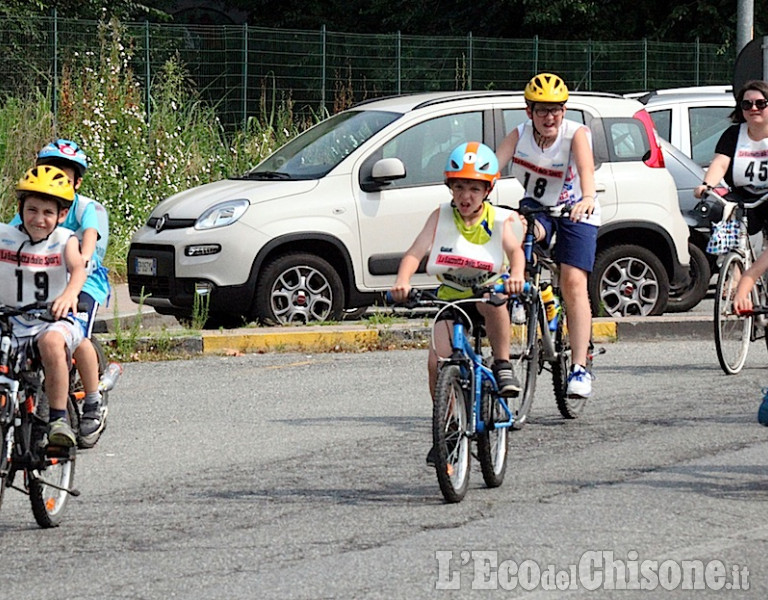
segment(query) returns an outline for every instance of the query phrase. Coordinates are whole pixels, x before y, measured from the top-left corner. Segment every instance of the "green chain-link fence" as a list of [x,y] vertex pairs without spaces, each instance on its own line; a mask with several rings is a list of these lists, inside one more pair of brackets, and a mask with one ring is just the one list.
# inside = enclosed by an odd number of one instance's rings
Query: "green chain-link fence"
[[[393,34],[381,35],[271,29],[243,26],[208,26],[165,24],[131,23],[124,25],[133,49],[132,67],[145,92],[146,105],[151,109],[151,86],[146,85],[170,55],[178,53],[201,94],[216,107],[222,121],[232,127],[241,127],[263,102],[268,107],[290,98],[297,112],[332,112],[364,99],[387,95],[427,91],[467,89],[520,89],[535,71],[545,70],[560,73],[572,88],[622,93],[656,88],[729,83],[736,53],[723,51],[715,44],[638,41],[610,42],[587,42],[456,37],[434,37]],[[58,97],[61,73],[66,64],[77,69],[78,58],[99,50],[98,22],[46,17],[31,23],[0,19],[0,50],[5,58],[0,64],[0,94],[11,95],[38,89],[53,91],[52,98]]]

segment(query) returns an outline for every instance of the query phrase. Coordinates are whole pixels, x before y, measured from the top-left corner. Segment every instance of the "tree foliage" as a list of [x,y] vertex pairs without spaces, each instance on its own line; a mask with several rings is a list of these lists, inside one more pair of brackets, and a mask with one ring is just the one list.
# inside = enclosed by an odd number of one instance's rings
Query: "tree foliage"
[[[274,0],[208,0],[207,5],[223,11],[230,9],[246,15],[249,25],[293,29],[318,29],[323,26],[336,32],[387,33],[399,32],[412,35],[463,36],[471,32],[478,37],[525,38],[536,36],[548,39],[577,40],[620,40],[643,39],[677,42],[703,41],[729,46],[735,39],[736,3],[732,0],[582,0],[478,0],[469,3],[459,0],[434,0],[430,2],[414,2],[410,0],[370,0],[359,2],[344,0],[281,0],[276,7]],[[116,17],[126,20],[166,21],[184,4],[176,0],[5,0],[0,5],[0,16],[32,17],[56,8],[60,16],[103,20]],[[756,2],[754,20],[755,37],[768,33],[768,13]],[[199,0],[197,6],[206,7],[206,0]]]
[[[318,29],[324,25],[330,30],[343,32],[388,33],[399,31],[404,34],[447,36],[472,34],[485,37],[526,38],[537,35],[546,39],[615,40],[644,39],[678,42],[700,40],[727,46],[735,39],[736,3],[732,0],[613,0],[609,2],[602,0],[480,0],[469,3],[458,0],[435,0],[431,2],[414,2],[410,0],[373,0],[351,3],[346,0],[280,0],[280,10],[275,10],[272,0],[228,0],[220,4],[248,13],[248,23],[257,26],[306,29]],[[755,36],[768,33],[768,11],[759,10],[759,3],[755,3]]]
[[170,18],[165,10],[172,4],[167,0],[157,0],[145,2],[138,2],[133,0],[5,0],[0,5],[0,16],[22,19],[33,18],[38,15],[51,13],[55,9],[61,17],[85,19],[104,20],[114,17],[123,19],[150,18],[154,20],[166,20]]

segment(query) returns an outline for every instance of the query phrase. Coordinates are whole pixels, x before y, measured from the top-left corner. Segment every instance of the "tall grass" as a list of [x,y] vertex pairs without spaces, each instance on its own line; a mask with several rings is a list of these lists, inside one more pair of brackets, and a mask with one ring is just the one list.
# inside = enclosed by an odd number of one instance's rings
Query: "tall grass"
[[9,221],[17,211],[15,188],[18,181],[34,163],[37,150],[50,141],[54,131],[53,117],[50,98],[38,93],[26,98],[6,98],[0,105],[0,218],[4,222]]
[[274,98],[276,86],[265,80],[262,92],[259,114],[249,120],[244,130],[228,136],[217,119],[215,108],[202,101],[179,58],[170,58],[149,85],[150,107],[146,106],[146,95],[133,71],[133,47],[120,22],[113,20],[100,26],[100,43],[98,51],[74,56],[62,69],[57,121],[52,117],[50,96],[39,94],[24,98],[8,98],[0,103],[0,215],[6,222],[16,211],[14,186],[26,170],[33,165],[37,151],[56,136],[76,140],[88,154],[91,164],[85,176],[81,192],[100,201],[110,213],[110,245],[105,263],[119,279],[123,277],[130,238],[160,201],[174,193],[236,173],[241,173],[267,156],[277,147],[313,123],[295,119],[291,97]]

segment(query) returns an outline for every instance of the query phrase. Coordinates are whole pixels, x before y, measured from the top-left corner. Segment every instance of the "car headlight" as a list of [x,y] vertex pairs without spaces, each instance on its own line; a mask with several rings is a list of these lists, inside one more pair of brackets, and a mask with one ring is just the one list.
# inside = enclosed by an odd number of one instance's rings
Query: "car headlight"
[[222,202],[214,206],[205,211],[195,222],[194,229],[199,230],[203,230],[226,226],[230,225],[238,220],[244,214],[250,203],[245,199]]

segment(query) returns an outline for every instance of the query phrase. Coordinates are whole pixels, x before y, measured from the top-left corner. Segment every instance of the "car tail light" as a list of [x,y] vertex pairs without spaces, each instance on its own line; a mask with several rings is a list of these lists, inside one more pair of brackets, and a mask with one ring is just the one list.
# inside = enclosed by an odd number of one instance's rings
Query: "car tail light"
[[643,161],[646,165],[652,168],[665,168],[663,152],[661,148],[653,121],[649,114],[645,109],[641,109],[633,116],[642,122],[648,136],[650,144],[650,149],[648,154]]

